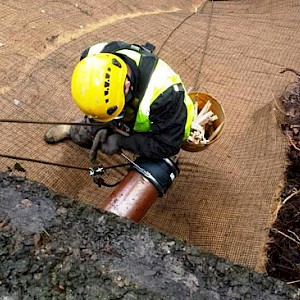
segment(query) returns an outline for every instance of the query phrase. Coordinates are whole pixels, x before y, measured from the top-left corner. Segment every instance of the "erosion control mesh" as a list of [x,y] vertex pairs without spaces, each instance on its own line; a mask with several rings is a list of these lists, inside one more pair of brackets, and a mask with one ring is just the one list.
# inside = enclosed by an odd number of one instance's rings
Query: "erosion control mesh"
[[[122,40],[133,43],[142,43],[149,41],[156,45],[156,52],[180,74],[187,88],[204,91],[220,101],[226,113],[226,123],[220,139],[203,151],[196,153],[182,152],[180,162],[181,173],[165,196],[157,201],[143,220],[145,224],[163,232],[183,239],[197,246],[246,266],[259,270],[263,269],[268,231],[276,209],[276,197],[280,191],[286,165],[286,142],[276,122],[272,101],[292,77],[280,74],[281,70],[286,67],[300,69],[299,52],[299,23],[300,7],[296,0],[273,1],[264,0],[218,1],[154,1],[140,1],[134,5],[129,1],[33,1],[14,1],[0,1],[0,37],[1,107],[0,118],[50,122],[70,122],[82,115],[73,103],[70,94],[70,76],[82,50],[99,41]],[[9,123],[1,122],[1,155],[24,157],[84,168],[90,167],[87,151],[69,142],[49,146],[43,140],[43,136],[49,125]],[[98,188],[89,176],[87,171],[3,158],[0,162],[1,169],[5,170],[20,161],[29,178],[44,183],[59,192],[69,195],[98,208],[113,190],[109,188]],[[98,162],[106,166],[125,162],[122,157],[107,157],[99,154]],[[113,179],[121,179],[127,170],[111,172]]]

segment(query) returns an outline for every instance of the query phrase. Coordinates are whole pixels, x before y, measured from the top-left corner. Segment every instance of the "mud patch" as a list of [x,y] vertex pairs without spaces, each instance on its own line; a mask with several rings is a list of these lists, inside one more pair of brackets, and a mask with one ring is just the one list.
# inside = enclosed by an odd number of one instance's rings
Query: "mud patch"
[[57,194],[42,185],[8,173],[0,173],[0,191],[0,299],[155,299],[298,299],[297,290],[273,278],[264,276],[246,268],[231,263],[214,255],[146,227],[101,211]]

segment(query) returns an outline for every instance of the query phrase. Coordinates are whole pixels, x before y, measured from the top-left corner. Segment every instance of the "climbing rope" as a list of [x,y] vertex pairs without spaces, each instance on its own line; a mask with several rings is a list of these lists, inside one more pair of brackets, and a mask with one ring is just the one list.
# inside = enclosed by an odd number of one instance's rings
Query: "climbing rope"
[[[211,32],[211,24],[213,12],[214,1],[212,0],[206,0],[201,6],[196,8],[194,12],[190,14],[181,21],[169,34],[165,40],[162,44],[157,53],[158,56],[160,52],[167,42],[171,37],[174,33],[176,31],[188,20],[195,15],[199,13],[202,13],[206,6],[208,2],[211,2],[211,8],[209,16],[209,20],[205,39],[203,44],[201,45],[205,44],[204,45],[203,55],[202,55],[198,70],[196,73],[196,77],[194,83],[193,88],[198,87],[197,85],[198,83],[206,52],[208,46],[208,42]],[[200,47],[199,45],[195,51]]]

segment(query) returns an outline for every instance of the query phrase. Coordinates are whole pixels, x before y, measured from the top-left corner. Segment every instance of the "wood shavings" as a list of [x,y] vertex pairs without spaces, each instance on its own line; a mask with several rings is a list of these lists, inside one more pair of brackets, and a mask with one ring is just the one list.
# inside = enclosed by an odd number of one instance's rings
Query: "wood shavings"
[[218,133],[222,127],[222,122],[215,130],[213,122],[218,119],[218,116],[214,114],[212,110],[210,110],[212,103],[209,101],[207,101],[199,113],[198,101],[195,101],[194,108],[194,118],[191,127],[191,132],[189,138],[188,136],[188,141],[197,145],[200,144],[205,145],[209,143]]

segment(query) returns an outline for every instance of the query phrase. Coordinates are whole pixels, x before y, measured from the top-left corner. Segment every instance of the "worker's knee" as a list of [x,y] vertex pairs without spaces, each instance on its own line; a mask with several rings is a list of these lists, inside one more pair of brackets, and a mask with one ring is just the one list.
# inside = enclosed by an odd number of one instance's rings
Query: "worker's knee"
[[[81,125],[72,125],[70,131],[70,136],[73,141],[74,142],[82,147],[90,149],[93,143],[94,138],[99,129],[103,128],[103,125],[99,124],[99,127],[97,123],[93,123],[86,115],[85,117],[74,122],[79,124]],[[92,124],[97,124],[97,125],[90,125]]]

